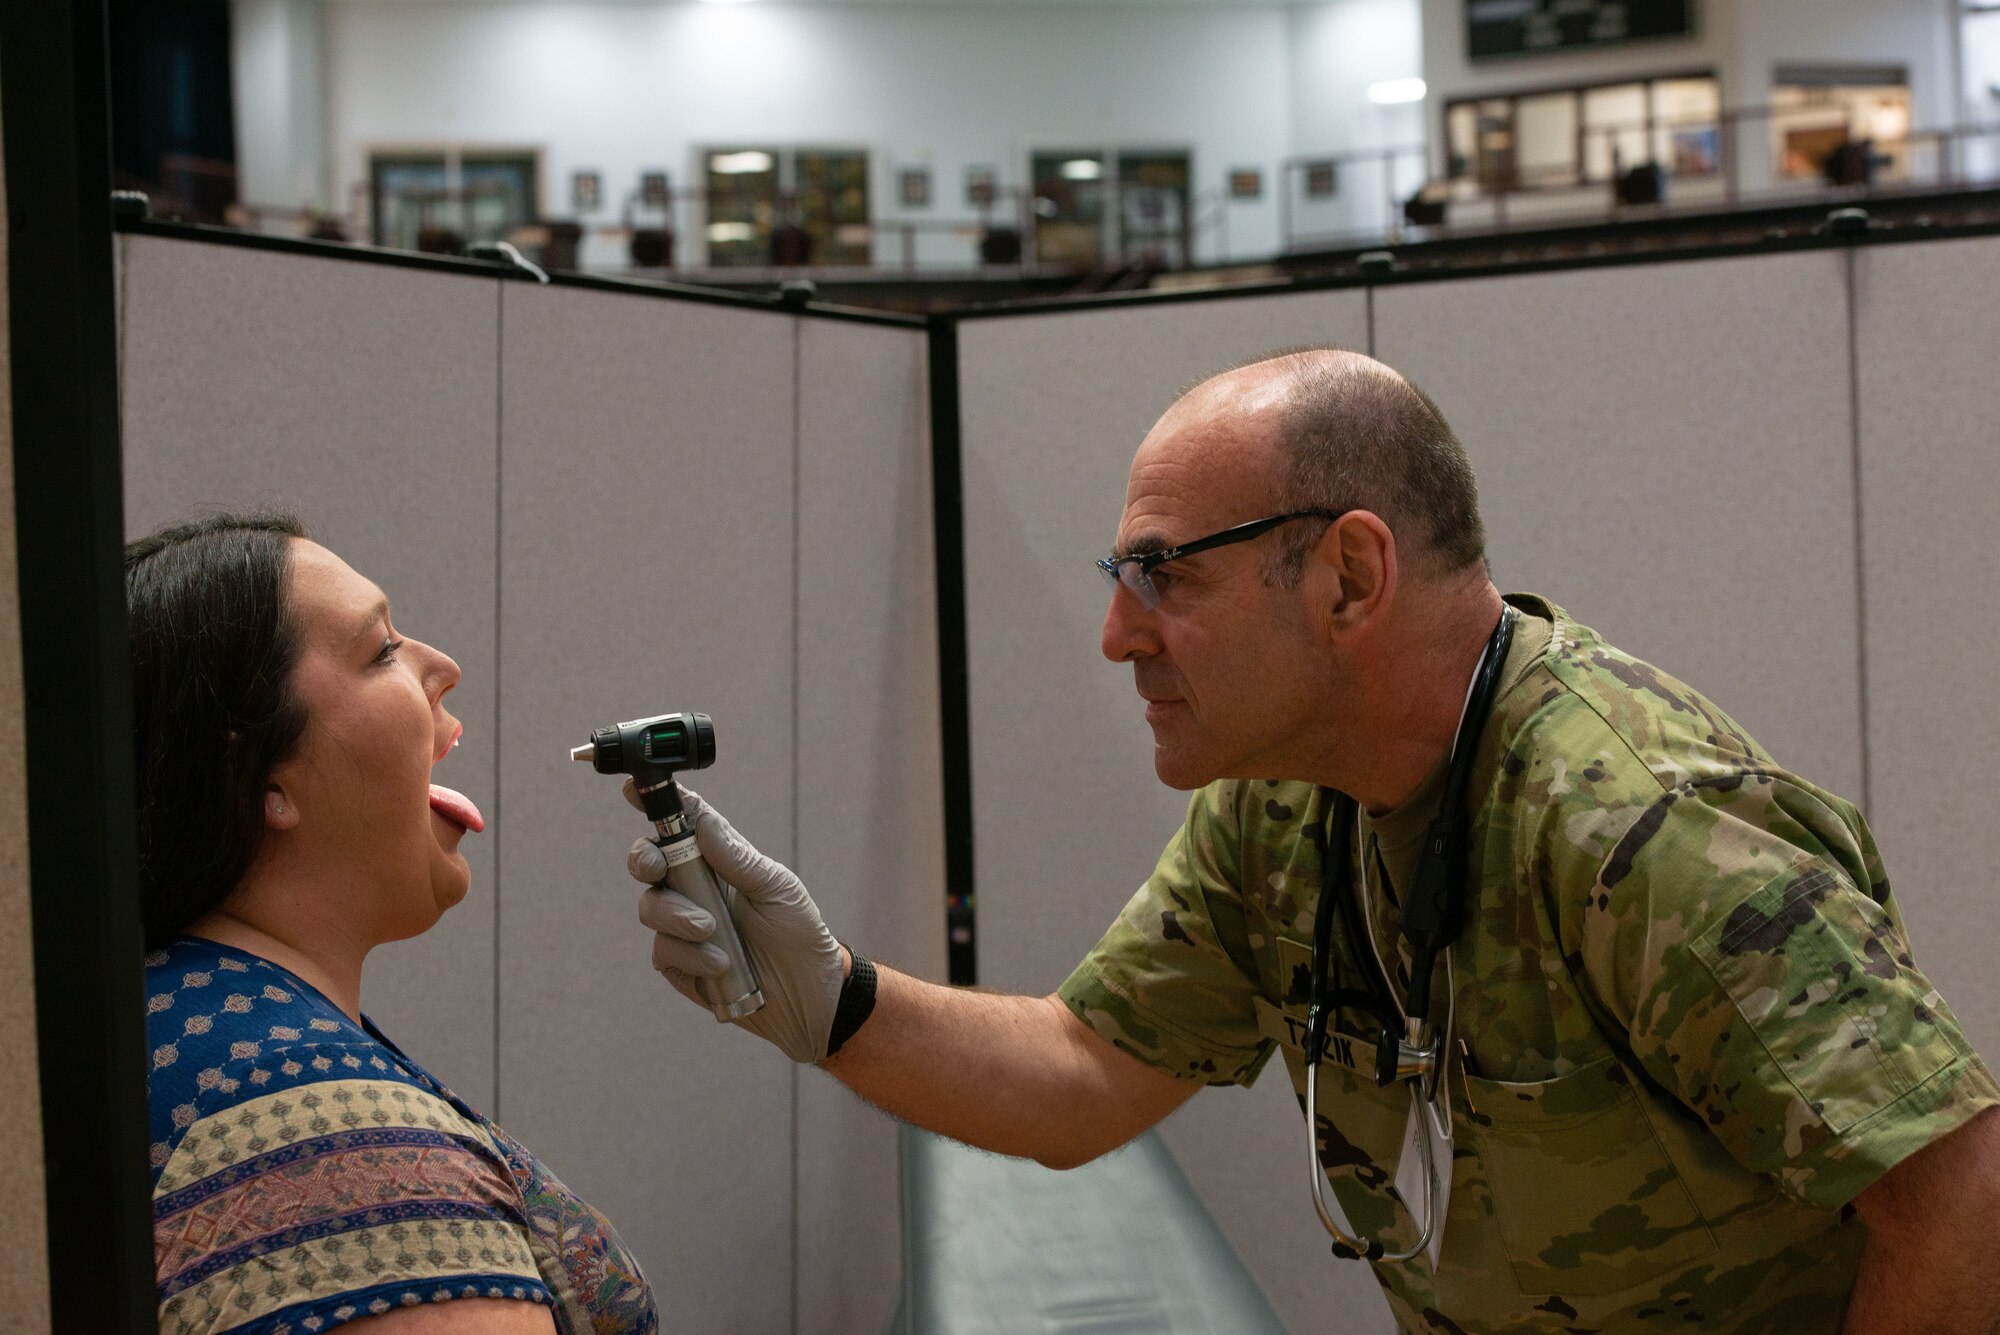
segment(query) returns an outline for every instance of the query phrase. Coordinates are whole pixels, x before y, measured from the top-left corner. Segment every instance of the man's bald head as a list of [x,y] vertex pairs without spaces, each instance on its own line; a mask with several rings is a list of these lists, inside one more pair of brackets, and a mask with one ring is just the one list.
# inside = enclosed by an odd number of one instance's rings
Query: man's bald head
[[[1459,442],[1432,400],[1388,366],[1358,353],[1320,348],[1281,353],[1224,372],[1190,389],[1169,414],[1266,419],[1277,456],[1272,484],[1276,509],[1369,510],[1383,519],[1395,534],[1406,558],[1431,577],[1449,576],[1483,564],[1485,540],[1472,469]],[[1295,582],[1324,526],[1297,522],[1283,534],[1268,575],[1276,584]]]

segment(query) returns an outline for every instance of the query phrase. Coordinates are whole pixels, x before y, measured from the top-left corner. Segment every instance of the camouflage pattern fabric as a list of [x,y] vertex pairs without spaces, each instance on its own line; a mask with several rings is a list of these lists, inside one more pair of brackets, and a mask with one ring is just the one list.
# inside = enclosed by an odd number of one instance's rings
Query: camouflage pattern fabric
[[[1543,599],[1514,596],[1523,620],[1479,754],[1468,923],[1436,985],[1450,988],[1457,1018],[1447,1087],[1455,1126],[1453,1185],[1442,1257],[1374,1267],[1404,1332],[1838,1331],[1865,1233],[1847,1202],[1899,1160],[2000,1101],[2000,1092],[1946,1005],[1916,967],[1872,837],[1853,806],[1785,771],[1725,714],[1684,684],[1614,649]],[[1229,780],[1201,790],[1151,878],[1060,991],[1070,1008],[1106,1039],[1174,1075],[1214,1084],[1249,1084],[1279,1050],[1302,1097],[1304,1020],[1329,799],[1309,784]],[[1346,1217],[1360,1233],[1407,1245],[1416,1229],[1391,1190],[1406,1114],[1406,1091],[1375,1087],[1369,1017],[1342,1011],[1320,1073],[1319,1153]],[[1443,773],[1349,842],[1381,955],[1402,988],[1395,887],[1407,882]],[[1361,951],[1335,924],[1331,988],[1366,987]]]

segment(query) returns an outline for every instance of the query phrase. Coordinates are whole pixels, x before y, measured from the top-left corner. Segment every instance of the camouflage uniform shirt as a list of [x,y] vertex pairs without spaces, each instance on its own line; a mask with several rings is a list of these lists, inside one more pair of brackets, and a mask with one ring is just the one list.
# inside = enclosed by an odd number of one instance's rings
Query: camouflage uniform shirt
[[[1853,806],[1785,771],[1719,709],[1685,685],[1614,649],[1542,599],[1517,596],[1522,620],[1473,772],[1469,917],[1436,986],[1451,988],[1456,1020],[1448,1087],[1456,1144],[1442,1257],[1373,1267],[1404,1332],[1838,1331],[1865,1233],[1847,1202],[1902,1158],[2000,1101],[2000,1092],[1939,995],[1916,968],[1873,840]],[[1154,873],[1060,993],[1094,1031],[1166,1072],[1214,1084],[1249,1084],[1275,1049],[1303,1093],[1301,1044],[1330,801],[1310,784],[1227,780],[1200,791]],[[1344,1214],[1362,1234],[1407,1246],[1416,1229],[1391,1190],[1409,1102],[1404,1087],[1376,1088],[1368,1017],[1342,1011],[1320,1071],[1319,1153]],[[1442,768],[1414,797],[1347,840],[1381,954],[1400,990],[1407,979],[1395,905],[1442,784]],[[1357,949],[1336,924],[1329,989],[1367,986]]]

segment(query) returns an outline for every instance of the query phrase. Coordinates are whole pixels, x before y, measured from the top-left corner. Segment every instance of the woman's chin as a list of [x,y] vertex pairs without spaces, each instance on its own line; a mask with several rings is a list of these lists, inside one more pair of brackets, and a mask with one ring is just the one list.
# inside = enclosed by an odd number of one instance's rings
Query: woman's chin
[[471,875],[468,863],[463,854],[454,849],[446,854],[445,865],[433,878],[434,896],[440,915],[465,899],[470,889]]
[[469,891],[471,876],[469,865],[460,845],[466,830],[433,811],[431,825],[439,852],[432,871],[433,896],[439,912],[444,912],[464,899]]

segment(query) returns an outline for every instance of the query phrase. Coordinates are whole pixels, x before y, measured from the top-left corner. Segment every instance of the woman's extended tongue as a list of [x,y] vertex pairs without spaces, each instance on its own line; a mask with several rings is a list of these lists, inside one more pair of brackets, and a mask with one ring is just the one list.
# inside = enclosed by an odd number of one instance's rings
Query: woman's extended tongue
[[482,815],[474,803],[461,793],[434,783],[430,785],[429,799],[432,809],[447,819],[474,833],[482,833],[485,825]]

